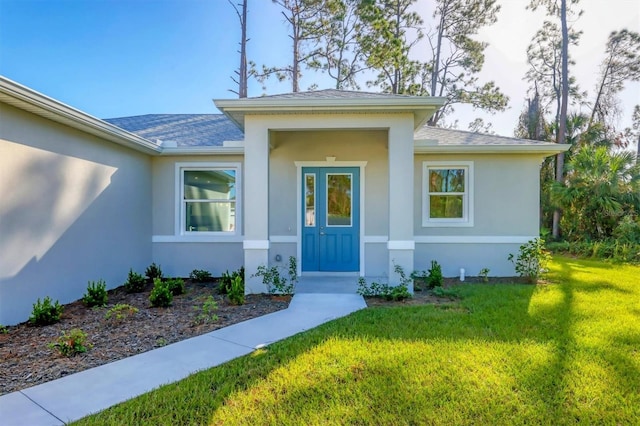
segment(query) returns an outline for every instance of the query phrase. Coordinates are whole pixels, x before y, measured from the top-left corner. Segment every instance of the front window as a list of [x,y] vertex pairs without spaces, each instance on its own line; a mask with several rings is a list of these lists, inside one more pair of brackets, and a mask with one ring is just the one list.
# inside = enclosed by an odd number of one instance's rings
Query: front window
[[181,167],[180,172],[181,204],[181,233],[235,233],[237,226],[237,217],[238,183],[239,175],[237,167]]
[[471,185],[472,163],[468,162],[451,163],[447,162],[425,162],[423,173],[423,226],[472,226],[472,190]]

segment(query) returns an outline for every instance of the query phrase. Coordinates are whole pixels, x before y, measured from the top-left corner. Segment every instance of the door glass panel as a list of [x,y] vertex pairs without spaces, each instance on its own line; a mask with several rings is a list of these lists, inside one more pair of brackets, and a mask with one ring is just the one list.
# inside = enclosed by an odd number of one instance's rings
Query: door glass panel
[[310,227],[314,227],[316,219],[315,216],[315,174],[305,174],[305,226]]
[[352,174],[339,174],[327,173],[327,226],[351,226],[352,220]]

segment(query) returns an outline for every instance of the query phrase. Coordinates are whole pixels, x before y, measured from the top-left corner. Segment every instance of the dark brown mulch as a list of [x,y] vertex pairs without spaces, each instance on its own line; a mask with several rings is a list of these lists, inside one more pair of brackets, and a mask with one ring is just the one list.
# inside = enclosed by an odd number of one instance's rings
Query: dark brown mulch
[[[225,296],[219,295],[214,283],[193,283],[186,280],[186,293],[175,297],[170,308],[152,308],[149,302],[150,285],[143,293],[127,294],[122,287],[109,291],[108,306],[98,308],[87,308],[80,300],[65,306],[61,321],[57,324],[40,327],[31,326],[26,323],[8,327],[8,334],[0,334],[0,395],[16,391],[153,349],[253,318],[287,308],[290,297],[274,298],[268,295],[248,295],[244,305],[236,306],[229,303]],[[92,347],[85,353],[68,358],[49,348],[48,344],[57,340],[63,331],[68,331],[77,327],[85,332]],[[218,304],[218,320],[209,324],[197,320],[198,310],[209,296],[213,296]],[[139,310],[130,317],[121,321],[107,320],[104,315],[116,304],[129,304]]]

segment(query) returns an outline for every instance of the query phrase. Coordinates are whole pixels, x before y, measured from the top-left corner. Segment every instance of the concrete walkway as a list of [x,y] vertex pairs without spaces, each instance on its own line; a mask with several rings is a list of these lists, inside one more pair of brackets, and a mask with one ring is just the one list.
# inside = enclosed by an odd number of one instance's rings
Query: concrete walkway
[[162,385],[180,380],[195,372],[216,366],[238,357],[251,353],[258,346],[278,341],[366,307],[365,299],[355,294],[296,294],[287,309],[256,318],[157,349],[0,397],[0,425],[15,426],[61,425],[76,420],[152,390]]

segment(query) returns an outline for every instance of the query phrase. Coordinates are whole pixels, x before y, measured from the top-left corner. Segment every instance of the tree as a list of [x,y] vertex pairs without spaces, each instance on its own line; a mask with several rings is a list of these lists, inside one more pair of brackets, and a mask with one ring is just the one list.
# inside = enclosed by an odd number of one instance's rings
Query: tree
[[320,11],[317,18],[318,35],[313,57],[307,64],[309,68],[324,71],[335,81],[335,88],[340,90],[351,88],[356,89],[360,88],[356,80],[357,75],[368,68],[366,64],[363,50],[358,40],[364,37],[365,26],[362,21],[360,11],[363,0],[328,0],[325,5]]
[[366,58],[367,65],[378,73],[375,80],[368,82],[369,86],[380,86],[384,92],[396,94],[421,94],[420,85],[415,83],[417,77],[424,68],[422,64],[409,58],[410,51],[423,37],[422,27],[423,22],[421,17],[411,9],[416,0],[377,0],[365,3],[361,9],[361,19],[366,25],[367,31],[358,39]]
[[237,94],[239,98],[247,98],[248,78],[249,74],[247,64],[246,45],[249,40],[247,37],[247,4],[248,0],[244,0],[236,5],[230,0],[228,0],[238,16],[240,22],[241,32],[240,51],[239,49],[240,59],[239,69],[235,71],[237,78],[231,77],[234,82],[238,84],[238,91],[231,90],[232,92]]
[[290,27],[290,32],[289,36],[292,42],[292,57],[290,65],[279,67],[268,67],[264,64],[261,72],[254,71],[255,78],[263,84],[270,76],[275,75],[280,82],[289,79],[292,85],[292,92],[298,92],[301,75],[301,67],[315,56],[316,52],[311,48],[319,37],[321,28],[317,23],[317,18],[325,6],[326,0],[271,0],[282,8],[281,12]]
[[482,27],[495,23],[500,7],[495,0],[436,0],[436,8],[433,16],[437,23],[435,29],[429,33],[428,40],[430,47],[431,58],[426,65],[428,82],[427,89],[432,96],[442,96],[447,98],[445,105],[430,118],[429,125],[434,126],[448,113],[452,112],[452,105],[458,103],[470,104],[477,108],[492,112],[505,110],[509,100],[492,81],[479,85],[477,75],[482,69],[484,62],[484,51],[488,44],[471,39]]
[[599,82],[596,88],[596,95],[589,120],[589,128],[596,122],[602,123],[607,127],[614,128],[613,120],[619,113],[617,106],[617,95],[623,89],[626,82],[633,81],[640,81],[640,34],[624,29],[620,31],[615,31],[610,34],[606,45],[605,56],[601,66]]
[[[566,123],[569,99],[569,86],[570,86],[568,69],[569,65],[569,59],[568,46],[571,41],[570,37],[570,33],[567,21],[567,13],[572,13],[567,6],[567,0],[531,0],[529,7],[534,10],[541,6],[546,7],[548,16],[559,17],[561,25],[561,53],[560,57],[561,63],[560,85],[561,89],[560,102],[560,111],[557,117],[558,130],[556,133],[557,137],[556,142],[560,144],[564,144],[566,139]],[[559,153],[556,157],[556,181],[560,183],[564,182],[564,153]],[[553,217],[552,235],[554,239],[558,239],[560,235],[560,226],[561,210],[555,209]],[[579,0],[569,0],[571,5],[577,4]],[[579,11],[578,16],[583,12]]]
[[635,155],[629,151],[618,151],[612,152],[605,146],[584,146],[568,162],[566,182],[555,182],[552,188],[552,200],[565,211],[563,221],[567,231],[567,236],[573,239],[603,239],[611,236],[621,217],[640,212],[640,165],[635,162]]

